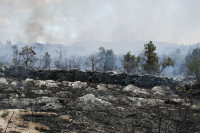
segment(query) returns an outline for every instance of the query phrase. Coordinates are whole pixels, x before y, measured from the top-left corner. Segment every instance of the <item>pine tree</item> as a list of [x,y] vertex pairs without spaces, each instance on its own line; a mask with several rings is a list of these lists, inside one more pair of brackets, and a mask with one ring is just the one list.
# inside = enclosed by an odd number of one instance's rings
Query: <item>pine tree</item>
[[146,58],[145,59],[146,61],[144,65],[143,66],[144,72],[148,74],[160,74],[160,65],[158,59],[157,53],[155,53],[156,47],[153,43],[152,41],[148,41],[150,42],[144,45],[144,53]]

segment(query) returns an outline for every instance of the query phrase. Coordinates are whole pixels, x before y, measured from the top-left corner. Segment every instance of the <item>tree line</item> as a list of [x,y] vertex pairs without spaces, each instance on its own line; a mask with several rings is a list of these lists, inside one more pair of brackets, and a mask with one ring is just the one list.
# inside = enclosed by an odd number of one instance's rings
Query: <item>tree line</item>
[[[151,40],[148,44],[144,44],[144,48],[143,53],[138,56],[134,55],[129,51],[121,57],[117,57],[112,49],[105,49],[104,47],[100,47],[98,53],[93,53],[87,56],[83,57],[75,57],[71,58],[63,57],[61,50],[56,54],[58,54],[57,58],[53,60],[50,53],[46,51],[38,60],[37,55],[33,46],[23,46],[20,51],[16,45],[12,46],[13,53],[13,57],[12,62],[14,66],[23,66],[27,68],[34,68],[36,62],[39,62],[39,68],[43,68],[45,69],[53,67],[53,63],[55,68],[60,69],[65,69],[69,70],[74,69],[84,70],[97,71],[117,71],[135,74],[135,73],[140,74],[148,74],[159,75],[168,67],[174,67],[175,62],[172,58],[168,56],[164,56],[160,60],[156,52],[156,47]],[[198,81],[200,78],[200,49],[196,48],[190,53],[188,55],[185,59],[185,63],[180,68],[185,75],[195,77]],[[117,65],[117,58],[119,58],[121,66]]]

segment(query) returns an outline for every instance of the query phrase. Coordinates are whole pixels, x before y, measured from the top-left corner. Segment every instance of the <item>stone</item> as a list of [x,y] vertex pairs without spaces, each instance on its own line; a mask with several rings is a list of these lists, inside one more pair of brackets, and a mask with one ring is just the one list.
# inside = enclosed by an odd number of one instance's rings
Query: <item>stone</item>
[[88,91],[92,91],[96,90],[96,89],[89,86],[89,87],[85,89]]
[[22,92],[21,97],[25,98],[23,97],[25,97],[27,96],[23,93]]
[[60,87],[58,85],[55,81],[51,80],[46,80],[46,87],[49,88],[55,88]]
[[39,80],[38,82],[38,86],[41,87],[54,88],[55,88],[59,87],[57,83],[55,81],[51,80],[44,80],[46,81]]
[[80,101],[82,101],[87,104],[92,104],[102,106],[100,105],[109,106],[111,105],[111,103],[98,98],[97,98],[92,94],[89,94],[85,95],[79,98]]
[[100,84],[97,86],[97,90],[100,91],[107,91],[107,87],[106,89],[105,85]]
[[56,93],[56,96],[60,98],[65,98],[71,95],[72,95],[71,92],[64,91],[60,91]]
[[86,88],[87,86],[87,82],[84,82],[76,81],[74,82],[68,82],[68,86],[73,88],[76,89]]
[[117,88],[117,85],[113,84],[107,84],[106,87],[110,89]]
[[137,89],[138,91],[139,88],[131,84],[130,84],[124,88],[123,87],[123,91],[129,91],[127,92],[132,91],[134,91],[132,90]]
[[19,108],[23,107],[27,107],[36,102],[32,99],[27,98],[23,98],[19,99],[15,97],[16,98],[10,98],[9,100],[9,104],[16,106]]
[[41,87],[46,87],[46,82],[41,80],[38,81],[38,86]]
[[146,96],[150,95],[147,91],[147,90],[139,88],[131,84],[123,88],[123,91],[132,92],[133,96],[137,96],[135,95],[142,96]]
[[0,85],[8,85],[8,83],[6,79],[4,78],[0,78]]
[[51,91],[47,90],[33,90],[32,92],[39,95],[46,95],[51,94]]
[[154,106],[164,104],[164,101],[159,99],[155,99],[145,98],[129,97],[128,97],[131,102],[131,105],[136,106],[153,105],[151,106]]
[[57,97],[50,97],[42,96],[44,97],[40,97],[36,98],[37,104],[43,105],[41,107],[41,109],[46,110],[58,110],[62,108],[63,107],[60,103]]
[[25,81],[25,83],[33,83],[34,81],[34,79],[30,79],[28,77]]
[[68,87],[68,83],[70,82],[67,81],[62,81],[62,85],[66,87]]
[[16,85],[18,84],[14,81],[10,83],[12,84],[11,85],[14,87],[18,86]]
[[13,91],[14,89],[12,87],[8,87],[7,91],[8,90],[9,91]]

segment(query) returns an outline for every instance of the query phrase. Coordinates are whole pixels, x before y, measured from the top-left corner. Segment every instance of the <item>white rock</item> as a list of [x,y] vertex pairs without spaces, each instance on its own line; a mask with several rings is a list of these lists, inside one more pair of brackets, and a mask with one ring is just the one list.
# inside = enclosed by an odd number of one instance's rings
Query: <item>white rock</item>
[[162,92],[171,91],[171,89],[167,86],[156,86],[152,88],[153,91],[157,91]]
[[67,87],[69,82],[67,81],[62,81],[62,85]]
[[97,90],[102,91],[106,91],[108,89],[106,87],[102,85],[98,85],[97,88]]
[[49,88],[59,87],[57,83],[55,81],[51,80],[46,80],[46,87]]
[[112,84],[108,84],[106,85],[108,89],[117,88],[117,85]]
[[124,109],[123,107],[117,107],[117,109],[121,110],[125,110]]
[[164,101],[159,99],[152,99],[142,98],[132,97],[128,97],[128,98],[131,102],[133,106],[139,106],[148,105],[146,104],[151,105],[155,105],[153,106],[158,105],[164,104]]
[[136,104],[138,106],[142,106],[142,105],[141,101],[138,100]]
[[50,68],[50,70],[55,71],[53,70],[58,70],[58,68]]
[[124,88],[123,87],[123,91],[133,91],[135,89],[139,89],[139,88],[131,84],[130,84]]
[[146,95],[144,96],[149,95],[151,95],[144,89],[142,89],[135,86],[131,84],[129,85],[124,88],[123,87],[123,91],[133,92],[134,95]]
[[46,82],[44,81],[39,80],[38,83],[39,88],[40,87],[45,86],[46,88]]
[[153,93],[155,94],[153,95],[161,96],[165,96],[165,93],[163,92],[157,91]]
[[159,99],[147,99],[147,104],[152,105],[159,105],[164,104],[164,101]]
[[153,91],[155,95],[160,96],[170,95],[168,94],[172,95],[170,94],[172,93],[170,88],[167,86],[156,86],[152,88],[152,92]]
[[40,97],[36,98],[37,103],[59,103],[59,102],[56,97],[52,97],[42,96],[44,97]]
[[39,80],[38,82],[38,86],[41,87],[43,86],[49,88],[54,88],[59,87],[57,83],[55,81],[51,80],[44,80],[46,81]]
[[147,101],[147,99],[141,98],[132,97],[128,97],[129,100],[131,100],[131,104],[134,106],[140,106],[144,105]]
[[192,105],[191,108],[194,109],[198,109],[199,110],[200,109],[200,105]]
[[60,87],[55,83],[47,83],[46,86],[47,88],[51,88]]
[[12,84],[11,85],[14,87],[18,86],[16,85],[18,84],[14,81],[10,83]]
[[90,103],[97,105],[102,105],[107,106],[111,105],[111,103],[98,98],[97,98],[92,94],[88,94],[84,96],[79,98],[79,100],[80,100],[86,103],[87,104],[92,104]]
[[23,93],[20,95],[23,97],[25,97],[25,94]]
[[3,85],[8,85],[8,83],[6,79],[4,78],[0,78],[0,84]]
[[74,82],[68,82],[68,86],[73,88],[76,89],[86,88],[87,86],[87,82],[84,82],[76,81]]
[[171,100],[173,101],[180,104],[185,103],[184,99],[178,99],[175,98]]
[[27,78],[24,82],[25,84],[34,83],[34,80],[32,79]]
[[33,90],[32,92],[36,94],[42,95],[46,95],[51,93],[51,91],[47,90]]

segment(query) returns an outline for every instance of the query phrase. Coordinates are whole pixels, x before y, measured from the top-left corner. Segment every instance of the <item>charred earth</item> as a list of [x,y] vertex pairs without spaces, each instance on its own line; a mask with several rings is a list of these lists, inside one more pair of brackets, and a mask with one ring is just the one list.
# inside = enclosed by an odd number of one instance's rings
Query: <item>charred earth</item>
[[2,71],[0,81],[0,132],[17,133],[28,133],[26,132],[37,133],[41,132],[48,133],[76,133],[74,132],[87,133],[89,132],[94,133],[151,133],[163,132],[164,133],[196,133],[200,132],[200,103],[197,89],[190,89],[189,85],[185,85],[185,82],[174,80],[166,77],[162,77],[145,75],[141,76],[139,75],[119,74],[111,72],[104,73],[96,72],[85,72],[74,70],[70,71],[58,70],[29,70],[21,68],[10,68]]

